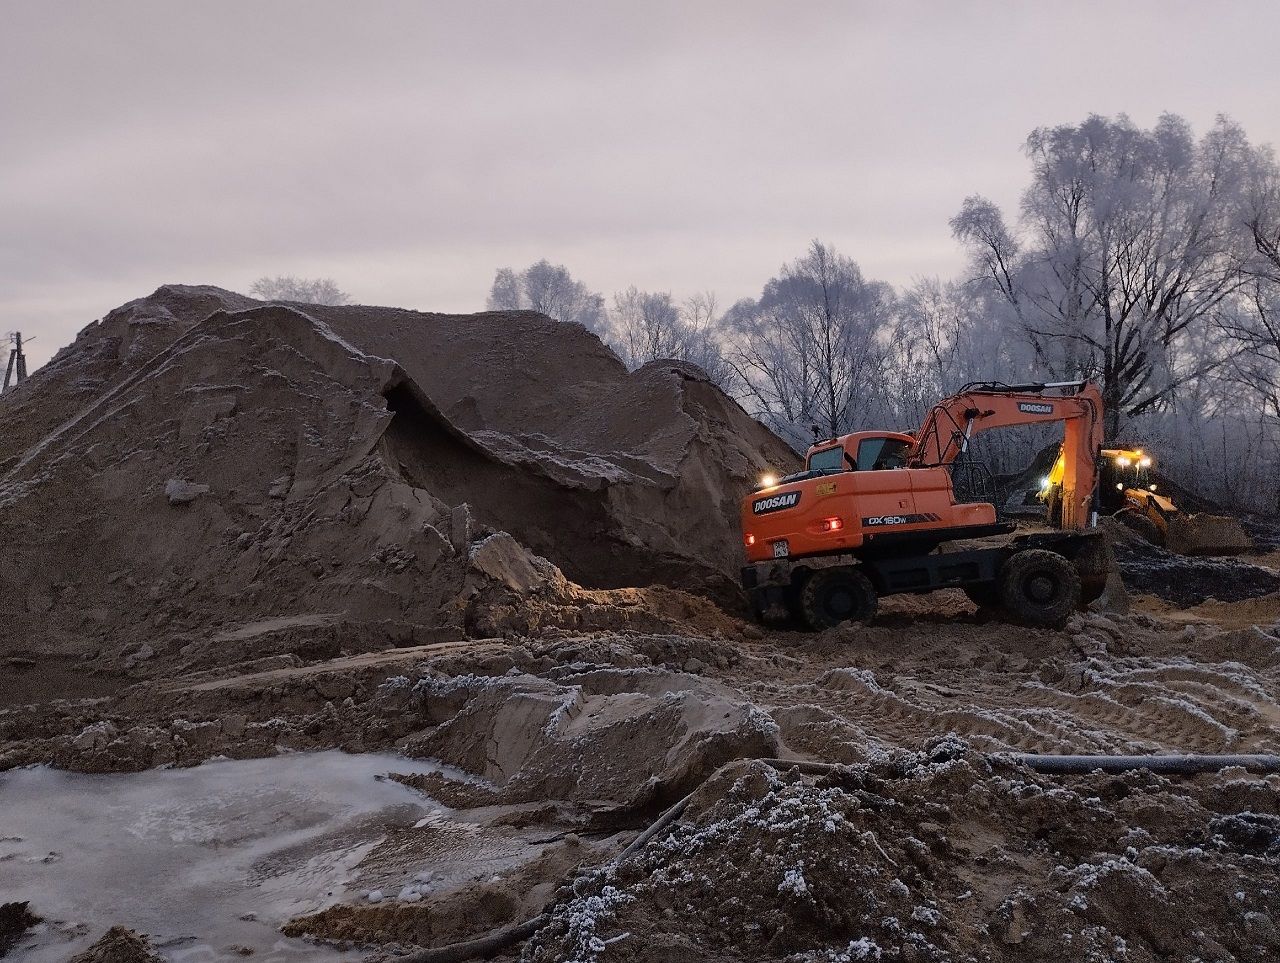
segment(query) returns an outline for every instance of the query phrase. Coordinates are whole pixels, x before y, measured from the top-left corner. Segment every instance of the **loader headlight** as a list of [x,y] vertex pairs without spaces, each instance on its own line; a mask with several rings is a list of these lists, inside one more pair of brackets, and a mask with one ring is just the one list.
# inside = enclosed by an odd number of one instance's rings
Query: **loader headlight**
[[1152,463],[1151,458],[1147,456],[1143,456],[1139,461],[1139,465],[1144,468],[1149,468]]
[[1156,484],[1152,484],[1150,485],[1149,486],[1149,490],[1153,492],[1157,491],[1157,486]]
[[1117,483],[1115,487],[1116,487],[1117,490],[1122,490],[1125,488],[1124,487],[1123,483]]
[[1044,476],[1041,480],[1041,489],[1048,489],[1051,484],[1051,480],[1048,476]]
[[1114,463],[1119,467],[1123,468],[1131,466],[1131,460],[1126,456],[1117,456]]

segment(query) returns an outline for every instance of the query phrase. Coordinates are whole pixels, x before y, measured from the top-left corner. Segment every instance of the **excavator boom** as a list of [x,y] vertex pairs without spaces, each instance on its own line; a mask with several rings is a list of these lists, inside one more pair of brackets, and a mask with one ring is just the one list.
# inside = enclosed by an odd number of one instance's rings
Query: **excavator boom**
[[1097,483],[1097,461],[1103,438],[1102,397],[1097,387],[1085,381],[1036,385],[971,384],[933,407],[917,435],[916,445],[908,464],[916,468],[950,465],[966,452],[972,437],[982,432],[1002,427],[1062,422],[1064,426],[1061,490],[1062,495],[1061,528],[1078,531],[1090,526],[1091,504]]

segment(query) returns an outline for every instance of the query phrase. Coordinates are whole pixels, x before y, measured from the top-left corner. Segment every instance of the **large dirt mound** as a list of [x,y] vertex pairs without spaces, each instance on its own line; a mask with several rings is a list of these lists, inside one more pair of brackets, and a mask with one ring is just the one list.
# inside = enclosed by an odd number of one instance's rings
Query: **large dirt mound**
[[215,288],[167,286],[94,324],[0,404],[0,580],[1,654],[92,654],[97,648],[149,658],[162,648],[185,647],[212,626],[231,633],[272,618],[306,617],[385,626],[388,634],[421,638],[465,631],[470,548],[478,537],[500,529],[555,563],[574,581],[597,588],[667,583],[730,599],[737,554],[736,504],[758,472],[794,456],[691,366],[657,362],[632,374],[586,330],[527,312],[450,316],[386,309],[267,305]]

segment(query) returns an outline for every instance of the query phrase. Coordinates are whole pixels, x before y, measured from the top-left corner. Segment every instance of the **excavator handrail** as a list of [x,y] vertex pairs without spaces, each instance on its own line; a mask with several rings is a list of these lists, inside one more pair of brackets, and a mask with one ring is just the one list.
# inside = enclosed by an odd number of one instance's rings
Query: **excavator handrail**
[[1077,381],[1032,383],[1013,385],[998,381],[972,382],[964,385],[952,396],[970,393],[992,393],[996,394],[1017,393],[1032,393],[1041,392],[1052,389],[1075,388],[1080,389],[1088,382],[1084,380]]

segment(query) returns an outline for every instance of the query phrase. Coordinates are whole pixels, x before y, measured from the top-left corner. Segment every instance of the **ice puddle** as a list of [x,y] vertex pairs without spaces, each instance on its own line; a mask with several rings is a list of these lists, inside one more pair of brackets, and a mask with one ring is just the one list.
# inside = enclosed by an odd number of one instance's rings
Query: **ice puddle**
[[87,775],[36,767],[0,773],[0,902],[25,901],[43,919],[7,958],[25,963],[66,960],[118,923],[150,935],[162,955],[173,962],[241,958],[250,949],[255,960],[340,960],[360,957],[281,936],[277,929],[284,919],[354,897],[358,863],[390,826],[409,826],[441,806],[383,776],[390,772],[429,772],[440,766],[386,754],[353,755],[330,751],[242,761],[216,760],[195,767],[128,774]]

